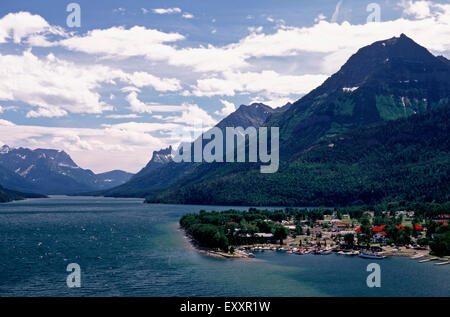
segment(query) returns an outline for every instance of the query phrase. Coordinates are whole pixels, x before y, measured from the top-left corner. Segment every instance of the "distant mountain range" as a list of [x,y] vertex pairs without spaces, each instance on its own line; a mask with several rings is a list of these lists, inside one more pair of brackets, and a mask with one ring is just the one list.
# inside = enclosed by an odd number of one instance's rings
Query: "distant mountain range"
[[217,127],[234,126],[274,126],[280,128],[280,146],[281,164],[278,172],[271,175],[259,174],[258,164],[242,163],[172,163],[169,158],[157,166],[150,161],[151,169],[143,170],[125,184],[101,193],[108,196],[147,197],[147,202],[170,203],[263,205],[306,205],[367,203],[389,199],[448,200],[449,187],[448,106],[450,102],[450,61],[443,56],[435,57],[427,50],[402,33],[402,36],[376,42],[359,50],[339,70],[321,85],[294,103],[276,110],[261,104],[243,106],[219,123]]
[[12,148],[7,145],[3,145],[0,149],[0,184],[9,189],[26,192],[48,194],[68,194],[80,192],[106,189],[115,187],[128,181],[133,175],[133,174],[118,170],[100,174],[96,174],[90,170],[80,168],[70,157],[66,152],[52,149],[39,149],[33,150],[25,148]]

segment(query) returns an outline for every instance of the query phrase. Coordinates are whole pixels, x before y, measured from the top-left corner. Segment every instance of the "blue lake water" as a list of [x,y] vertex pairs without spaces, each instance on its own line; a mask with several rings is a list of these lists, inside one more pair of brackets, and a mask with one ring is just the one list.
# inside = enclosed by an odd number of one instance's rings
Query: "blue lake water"
[[[277,252],[258,252],[255,259],[241,260],[218,259],[202,255],[191,248],[183,235],[178,229],[178,220],[183,214],[202,210],[224,210],[230,208],[217,206],[155,205],[143,204],[141,199],[128,199],[73,197],[53,197],[48,199],[34,199],[0,205],[0,296],[450,296],[450,266],[436,266],[431,263],[420,264],[408,258],[389,258],[376,262],[381,265],[381,288],[369,288],[366,284],[366,267],[372,260],[335,255],[321,256],[306,255],[300,256]],[[66,284],[66,265],[75,262],[81,266],[81,288],[68,288]]]

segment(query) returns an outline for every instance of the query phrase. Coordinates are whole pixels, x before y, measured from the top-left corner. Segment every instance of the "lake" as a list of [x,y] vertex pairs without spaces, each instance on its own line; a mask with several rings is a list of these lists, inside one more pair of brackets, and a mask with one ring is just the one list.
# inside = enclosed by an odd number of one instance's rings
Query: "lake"
[[[389,258],[377,261],[381,266],[381,288],[370,288],[366,286],[367,266],[372,260],[336,255],[321,256],[307,255],[302,256],[270,251],[257,253],[255,259],[234,260],[218,259],[199,254],[190,245],[178,228],[178,220],[183,214],[205,210],[225,210],[231,207],[217,206],[170,205],[145,204],[141,199],[54,196],[48,199],[33,199],[0,205],[0,296],[450,296],[450,266],[435,266],[432,262],[420,264],[408,258]],[[66,284],[66,268],[69,263],[78,263],[82,271],[80,288],[68,288]]]

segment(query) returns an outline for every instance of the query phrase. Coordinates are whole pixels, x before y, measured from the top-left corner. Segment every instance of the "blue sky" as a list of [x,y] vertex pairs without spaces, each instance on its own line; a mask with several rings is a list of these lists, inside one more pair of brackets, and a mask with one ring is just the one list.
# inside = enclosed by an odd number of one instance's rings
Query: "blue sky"
[[[77,1],[81,9],[81,27],[69,27],[66,23],[68,1],[3,1],[0,10],[0,72],[3,78],[0,88],[0,142],[13,146],[56,148],[66,150],[80,166],[101,172],[117,168],[135,172],[144,166],[153,151],[177,143],[201,124],[207,129],[241,105],[261,101],[275,108],[296,100],[320,84],[362,46],[405,33],[434,53],[450,57],[450,5],[448,1],[385,0],[381,1],[342,0],[306,1],[297,0],[181,1]],[[368,6],[372,2],[379,10],[380,21],[368,22]]]

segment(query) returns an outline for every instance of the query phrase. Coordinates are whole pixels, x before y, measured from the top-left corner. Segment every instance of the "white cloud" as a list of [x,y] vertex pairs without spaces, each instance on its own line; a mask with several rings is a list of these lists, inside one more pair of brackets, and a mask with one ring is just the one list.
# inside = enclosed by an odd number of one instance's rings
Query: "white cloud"
[[215,114],[221,116],[227,116],[235,111],[236,111],[236,109],[235,105],[231,102],[221,99],[221,103],[224,105],[222,109],[220,111],[216,111]]
[[21,43],[23,39],[33,35],[36,36],[40,34],[41,43],[44,43],[45,35],[51,34],[62,35],[66,35],[62,28],[49,25],[45,19],[38,15],[33,15],[28,12],[19,12],[15,13],[9,13],[0,19],[0,43],[4,43],[11,39],[15,43]]
[[181,84],[179,80],[174,78],[160,78],[151,74],[144,72],[134,72],[134,73],[126,75],[127,81],[132,84],[138,87],[146,87],[144,86],[152,87],[156,90],[161,91],[176,91],[181,89]]
[[190,13],[186,13],[188,12],[182,14],[182,16],[183,18],[188,19],[193,19],[194,17],[194,15]]
[[138,97],[137,93],[140,90],[131,90],[128,86],[126,90],[130,92],[125,99],[130,105],[129,109],[134,112],[141,113],[148,113],[150,114],[154,112],[180,112],[187,109],[184,105],[180,106],[170,105],[164,105],[156,103],[152,103],[142,102]]
[[248,27],[248,30],[252,33],[261,33],[263,31],[263,27],[261,26],[257,27]]
[[40,107],[36,110],[32,110],[27,113],[26,116],[27,118],[46,117],[60,117],[65,116],[67,115],[67,111],[58,107],[54,107],[49,106],[45,107]]
[[137,94],[134,90],[127,95],[125,99],[130,105],[130,110],[134,112],[143,113],[152,113],[152,112],[149,106],[143,102],[138,99]]
[[264,71],[260,72],[248,72],[244,73],[238,72],[224,72],[222,78],[217,77],[198,80],[196,86],[192,93],[197,96],[210,96],[219,95],[234,96],[237,92],[267,94],[275,94],[285,96],[292,94],[305,94],[322,83],[328,77],[325,75],[283,75],[273,71]]
[[324,14],[320,13],[314,20],[314,22],[318,23],[318,22],[326,19],[326,16]]
[[[404,33],[436,53],[441,53],[450,50],[450,17],[442,4],[440,8],[436,4],[435,14],[427,18],[419,20],[398,19],[393,21],[388,21],[358,25],[347,22],[340,24],[328,22],[322,19],[312,26],[308,27],[296,27],[284,26],[277,29],[275,33],[269,34],[263,33],[261,29],[249,29],[252,33],[237,42],[222,46],[209,45],[205,46],[177,48],[173,43],[185,39],[183,35],[176,33],[167,33],[142,27],[135,27],[128,29],[114,27],[109,29],[89,31],[86,35],[75,37],[61,41],[61,45],[69,49],[102,55],[104,57],[121,57],[142,56],[151,61],[165,63],[172,66],[183,67],[188,67],[199,73],[212,72],[219,72],[250,69],[253,65],[252,59],[256,59],[273,56],[278,57],[294,56],[305,53],[315,54],[320,52],[317,62],[323,64],[323,70],[329,73],[336,70],[344,63],[346,59],[358,49],[375,41],[392,37]],[[431,29],[434,35],[430,38]],[[332,67],[331,61],[336,64]]]
[[139,87],[151,87],[159,91],[174,91],[181,88],[179,81],[175,79],[165,78],[160,78],[144,72],[128,73],[102,65],[88,66],[82,66],[57,58],[51,53],[45,58],[39,58],[30,51],[26,51],[21,55],[0,55],[0,75],[2,79],[0,83],[0,100],[20,101],[37,108],[28,112],[27,117],[60,117],[72,113],[101,113],[108,110],[112,110],[112,106],[105,102],[97,91],[103,84],[117,84],[117,80],[126,83],[135,85]]
[[16,125],[11,122],[3,119],[0,119],[0,127],[9,127],[14,126]]
[[124,115],[107,115],[106,118],[115,119],[128,119],[137,118],[141,118],[141,116],[134,114],[126,114]]
[[200,124],[204,127],[210,127],[214,126],[217,122],[217,120],[213,119],[206,111],[198,106],[199,105],[194,104],[182,103],[183,110],[181,111],[181,115],[177,116],[169,116],[162,119],[168,122],[179,123],[187,125],[194,126]]
[[183,11],[179,8],[175,7],[176,8],[166,8],[168,9],[161,8],[153,9],[152,11],[157,14],[169,14],[180,13]]
[[125,86],[127,87],[123,87],[120,89],[121,91],[126,93],[131,92],[140,92],[141,90],[139,88],[131,86]]
[[0,83],[0,100],[21,101],[39,109],[29,112],[27,117],[46,116],[62,116],[68,112],[77,113],[99,113],[112,108],[101,100],[100,96],[95,90],[103,82],[111,82],[114,78],[119,76],[106,67],[101,66],[81,67],[69,62],[57,59],[52,54],[48,58],[40,59],[29,51],[25,51],[22,55],[0,55],[0,75],[2,79]]
[[91,54],[102,54],[114,57],[147,56],[151,59],[153,58],[158,60],[163,58],[173,50],[173,48],[163,44],[178,41],[184,39],[183,35],[176,33],[167,33],[152,29],[148,29],[141,26],[135,26],[129,29],[122,27],[114,27],[107,29],[97,29],[89,31],[85,36],[76,36],[60,41],[59,44],[71,50],[79,51]]
[[432,3],[429,1],[410,1],[412,0],[406,1],[404,0],[398,5],[404,8],[403,12],[405,15],[412,16],[416,18],[421,19],[426,18],[431,16],[431,9]]

